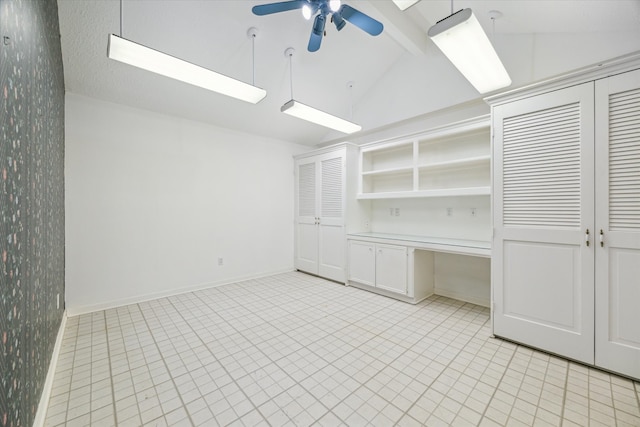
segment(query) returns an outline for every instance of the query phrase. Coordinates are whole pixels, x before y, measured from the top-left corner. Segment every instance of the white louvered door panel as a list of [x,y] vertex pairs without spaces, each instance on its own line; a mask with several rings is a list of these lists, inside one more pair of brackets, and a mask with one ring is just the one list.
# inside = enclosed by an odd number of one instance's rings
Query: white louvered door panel
[[296,218],[295,267],[300,270],[314,274],[318,274],[319,242],[318,234],[317,215],[319,201],[317,180],[318,182],[318,167],[315,159],[305,159],[300,161],[296,162]]
[[596,219],[597,233],[603,232],[603,243],[596,246],[596,343],[595,353],[596,365],[640,379],[640,70],[596,81]]
[[496,335],[589,363],[594,361],[593,293],[594,289],[593,254],[593,237],[588,247],[585,242],[586,229],[594,235],[593,190],[593,83],[588,83],[493,107],[494,144],[493,179],[494,238],[492,246],[493,322]]
[[342,150],[322,155],[318,159],[320,181],[319,186],[319,275],[338,281],[344,282],[346,278],[345,270],[346,252],[346,240],[344,224],[345,190],[345,152]]

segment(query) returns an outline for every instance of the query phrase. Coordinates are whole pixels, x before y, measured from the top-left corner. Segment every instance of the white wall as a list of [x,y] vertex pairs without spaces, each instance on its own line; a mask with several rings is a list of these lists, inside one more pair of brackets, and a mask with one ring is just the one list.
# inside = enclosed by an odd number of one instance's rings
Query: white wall
[[[293,156],[309,148],[250,135],[71,94],[66,95],[66,142],[65,165],[66,217],[66,307],[70,315],[262,275],[293,269]],[[224,258],[224,265],[218,266],[218,257]]]
[[[463,197],[442,197],[375,200],[371,202],[371,226],[373,232],[437,237],[459,239],[486,241],[491,241],[491,213],[490,198],[486,196],[465,196]],[[397,208],[399,215],[395,216]],[[471,215],[473,209],[476,215]],[[448,216],[448,209],[452,211]]]
[[434,294],[446,296],[456,299],[488,307],[490,307],[491,287],[490,258],[441,253],[436,253],[434,259],[435,272],[434,277]]

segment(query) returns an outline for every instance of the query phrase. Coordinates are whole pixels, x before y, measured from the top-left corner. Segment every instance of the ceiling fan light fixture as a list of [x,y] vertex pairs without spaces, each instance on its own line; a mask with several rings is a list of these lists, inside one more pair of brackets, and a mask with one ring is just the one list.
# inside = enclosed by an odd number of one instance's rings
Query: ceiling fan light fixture
[[266,95],[266,90],[257,87],[191,63],[120,37],[113,34],[109,34],[107,58],[121,62],[158,74],[206,89],[244,101],[255,104],[262,100]]
[[346,22],[339,13],[334,13],[332,16],[332,20],[337,30],[338,31],[339,31],[345,27],[346,23]]
[[311,6],[307,4],[306,4],[301,8],[302,14],[305,20],[310,20],[311,17],[313,13]]
[[419,1],[420,0],[393,0],[393,1],[399,9],[403,11],[410,7]]
[[285,113],[292,116],[347,134],[351,134],[359,131],[363,128],[359,125],[301,103],[292,99],[286,103],[281,108],[281,112]]
[[340,8],[341,4],[341,1],[339,0],[330,0],[329,3],[330,10],[333,12],[337,12]]
[[487,36],[471,9],[467,8],[453,14],[438,22],[428,30],[429,37],[473,86],[481,93],[485,93],[509,86],[512,82],[510,77]]
[[324,15],[320,14],[316,16],[312,29],[312,32],[317,35],[319,36],[323,34],[324,32],[326,21]]

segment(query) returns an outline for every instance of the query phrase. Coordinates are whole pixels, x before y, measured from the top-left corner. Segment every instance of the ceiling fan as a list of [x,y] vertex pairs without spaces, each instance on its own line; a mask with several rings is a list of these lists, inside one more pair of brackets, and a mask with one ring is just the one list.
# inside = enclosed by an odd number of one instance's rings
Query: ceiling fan
[[253,13],[260,16],[292,10],[298,9],[302,9],[303,16],[308,19],[315,15],[310,38],[308,45],[308,51],[313,52],[319,50],[325,31],[325,26],[328,16],[339,32],[345,26],[347,21],[371,35],[376,36],[380,34],[383,30],[383,24],[367,15],[348,5],[340,5],[340,0],[292,0],[254,6],[252,9]]

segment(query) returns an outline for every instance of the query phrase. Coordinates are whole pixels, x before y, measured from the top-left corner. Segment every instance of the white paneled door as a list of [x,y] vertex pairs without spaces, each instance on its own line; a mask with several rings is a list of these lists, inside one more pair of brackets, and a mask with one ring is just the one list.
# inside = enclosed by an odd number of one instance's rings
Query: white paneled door
[[493,301],[494,334],[521,342],[587,363],[594,363],[594,209],[594,188],[593,82],[505,104],[493,108],[494,132],[494,236],[492,249]]
[[598,237],[595,249],[596,263],[596,342],[595,353],[596,365],[640,379],[640,71],[634,71],[605,79],[596,82],[596,232]]
[[296,163],[296,228],[296,250],[295,263],[297,269],[341,282],[345,282],[345,230],[344,226],[345,162],[345,150],[339,150],[299,160]]

